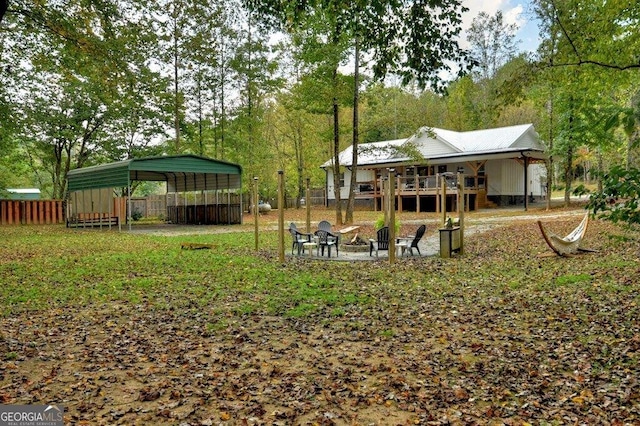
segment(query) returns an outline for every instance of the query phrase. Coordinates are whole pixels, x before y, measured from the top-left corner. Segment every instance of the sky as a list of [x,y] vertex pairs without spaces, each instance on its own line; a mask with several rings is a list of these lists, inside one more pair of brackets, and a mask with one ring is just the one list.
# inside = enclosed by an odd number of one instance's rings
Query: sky
[[535,51],[539,44],[539,32],[537,24],[533,17],[530,0],[462,0],[462,4],[470,10],[463,15],[463,30],[469,28],[473,20],[482,10],[492,16],[500,9],[507,23],[515,23],[519,29],[516,35],[516,39],[520,40],[519,47],[520,51]]

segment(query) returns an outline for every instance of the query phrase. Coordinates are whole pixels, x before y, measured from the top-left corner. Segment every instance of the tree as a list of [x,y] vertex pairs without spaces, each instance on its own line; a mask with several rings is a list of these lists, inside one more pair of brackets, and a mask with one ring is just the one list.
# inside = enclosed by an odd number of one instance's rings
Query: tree
[[594,2],[590,0],[536,0],[538,12],[543,10],[546,16],[551,18],[555,27],[562,35],[563,40],[569,47],[569,52],[564,60],[558,61],[551,65],[555,67],[578,66],[593,66],[605,68],[612,70],[627,70],[640,68],[637,53],[640,49],[640,34],[636,29],[640,24],[640,3],[623,0],[615,0],[604,2]]
[[[442,0],[435,2],[423,1],[380,1],[340,2],[320,0],[306,3],[294,2],[276,2],[255,0],[251,2],[253,8],[262,14],[264,22],[277,25],[292,32],[304,32],[310,29],[323,40],[331,54],[324,57],[331,70],[334,92],[339,90],[338,69],[349,47],[372,57],[370,65],[375,78],[382,79],[390,72],[401,76],[404,85],[416,80],[422,87],[428,84],[442,88],[441,72],[451,70],[453,66],[461,64],[465,58],[464,52],[460,50],[456,38],[460,32],[461,14],[465,10],[458,0]],[[332,101],[334,122],[333,157],[334,182],[339,182],[340,122],[338,96],[334,96]],[[353,175],[349,189],[349,200],[347,208],[347,221],[352,216],[355,180]],[[343,223],[341,210],[340,189],[336,185],[335,190],[337,223]],[[353,99],[358,100],[358,72],[354,72],[354,86]],[[356,121],[352,141],[357,144],[359,130]],[[356,167],[358,158],[354,155],[352,167]],[[357,122],[358,115],[355,111],[354,118]],[[357,102],[352,108],[358,108]],[[356,145],[353,153],[357,153]]]
[[471,46],[471,55],[475,62],[475,66],[476,72],[481,80],[487,80],[495,76],[499,68],[516,56],[518,43],[515,37],[518,25],[505,23],[502,11],[498,11],[493,17],[485,12],[482,12],[474,18],[472,23],[469,29],[467,38]]
[[600,216],[615,223],[622,222],[633,225],[640,225],[640,169],[634,167],[628,168],[621,166],[615,166],[602,176],[603,184],[603,189],[592,194],[587,207]]
[[638,67],[635,57],[640,40],[636,31],[629,31],[638,24],[640,5],[617,1],[601,4],[580,0],[559,2],[552,0],[537,0],[536,5],[545,38],[542,44],[537,65],[545,74],[545,79],[554,83],[548,103],[550,111],[554,111],[554,138],[558,145],[554,145],[551,153],[558,153],[558,148],[563,150],[560,156],[565,166],[565,203],[569,202],[571,171],[574,153],[580,148],[580,144],[590,140],[597,152],[602,152],[610,142],[611,136],[594,138],[589,135],[598,133],[602,135],[608,132],[594,132],[594,128],[604,122],[612,106],[607,105],[603,93],[612,94],[612,88],[619,90],[637,82],[628,71]]
[[134,0],[114,3],[58,2],[38,3],[17,1],[12,3],[4,22],[9,29],[3,33],[5,44],[0,69],[5,69],[5,64],[12,64],[21,76],[10,89],[13,107],[17,113],[15,141],[20,141],[30,158],[30,164],[42,181],[42,188],[49,188],[52,196],[58,198],[63,197],[66,190],[66,174],[70,169],[91,164],[98,159],[121,159],[135,154],[136,138],[143,138],[141,145],[149,144],[152,133],[157,134],[164,130],[164,114],[162,96],[166,89],[162,79],[148,67],[156,49],[155,35],[146,19],[145,9],[136,9],[142,13],[125,14],[134,7],[143,7]]
[[0,0],[0,23],[2,23],[3,18],[7,11],[9,2],[8,0]]

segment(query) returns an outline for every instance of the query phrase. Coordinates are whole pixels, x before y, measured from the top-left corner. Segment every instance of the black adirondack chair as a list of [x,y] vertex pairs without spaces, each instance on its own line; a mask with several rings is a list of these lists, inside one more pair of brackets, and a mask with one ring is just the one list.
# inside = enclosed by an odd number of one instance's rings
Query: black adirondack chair
[[414,237],[410,244],[408,244],[406,248],[402,251],[410,250],[409,251],[412,257],[414,255],[413,251],[414,247],[417,251],[418,255],[421,255],[418,245],[419,242],[422,238],[426,230],[426,225],[423,224],[418,228]]
[[377,258],[379,250],[389,250],[389,227],[381,227],[377,232],[377,239],[369,239],[370,251],[370,257],[374,250]]

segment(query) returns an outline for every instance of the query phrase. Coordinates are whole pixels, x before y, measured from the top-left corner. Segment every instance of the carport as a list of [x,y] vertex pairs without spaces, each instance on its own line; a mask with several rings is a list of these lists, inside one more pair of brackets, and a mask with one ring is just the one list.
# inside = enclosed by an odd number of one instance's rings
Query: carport
[[[242,220],[242,199],[240,194],[242,187],[242,169],[240,165],[195,155],[186,154],[182,155],[138,158],[73,170],[68,173],[67,226],[85,227],[90,226],[121,226],[124,220],[131,228],[131,184],[135,181],[148,181],[165,182],[167,203],[166,222],[178,224],[239,224]],[[120,189],[124,195],[120,197],[115,189]]]

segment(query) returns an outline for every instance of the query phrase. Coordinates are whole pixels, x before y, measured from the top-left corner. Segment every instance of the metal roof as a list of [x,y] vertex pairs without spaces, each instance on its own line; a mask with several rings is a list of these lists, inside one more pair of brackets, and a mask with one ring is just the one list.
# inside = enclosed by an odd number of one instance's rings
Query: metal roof
[[[359,145],[358,166],[365,166],[399,164],[415,161],[402,154],[402,145],[411,144],[420,152],[424,159],[436,163],[442,160],[453,160],[470,161],[470,158],[480,159],[520,157],[524,156],[541,159],[546,159],[545,148],[532,124],[526,124],[490,129],[462,132],[436,128],[423,127],[410,137],[406,139],[363,144]],[[351,166],[351,158],[352,148],[349,147],[340,153],[340,164],[344,166]],[[325,168],[333,166],[333,159],[324,163],[321,167]]]
[[129,186],[131,181],[162,181],[167,182],[169,192],[175,192],[224,189],[236,189],[241,188],[241,178],[242,170],[241,165],[189,154],[181,155],[137,158],[106,164],[71,170],[68,174],[68,188],[69,192],[87,189],[125,187]]
[[[379,142],[367,143],[358,145],[358,165],[362,164],[381,163],[387,161],[397,161],[398,147],[402,146],[406,139],[397,139]],[[339,163],[342,165],[351,165],[353,148],[351,144],[339,154]],[[331,167],[335,160],[332,158],[323,164],[320,168]]]

